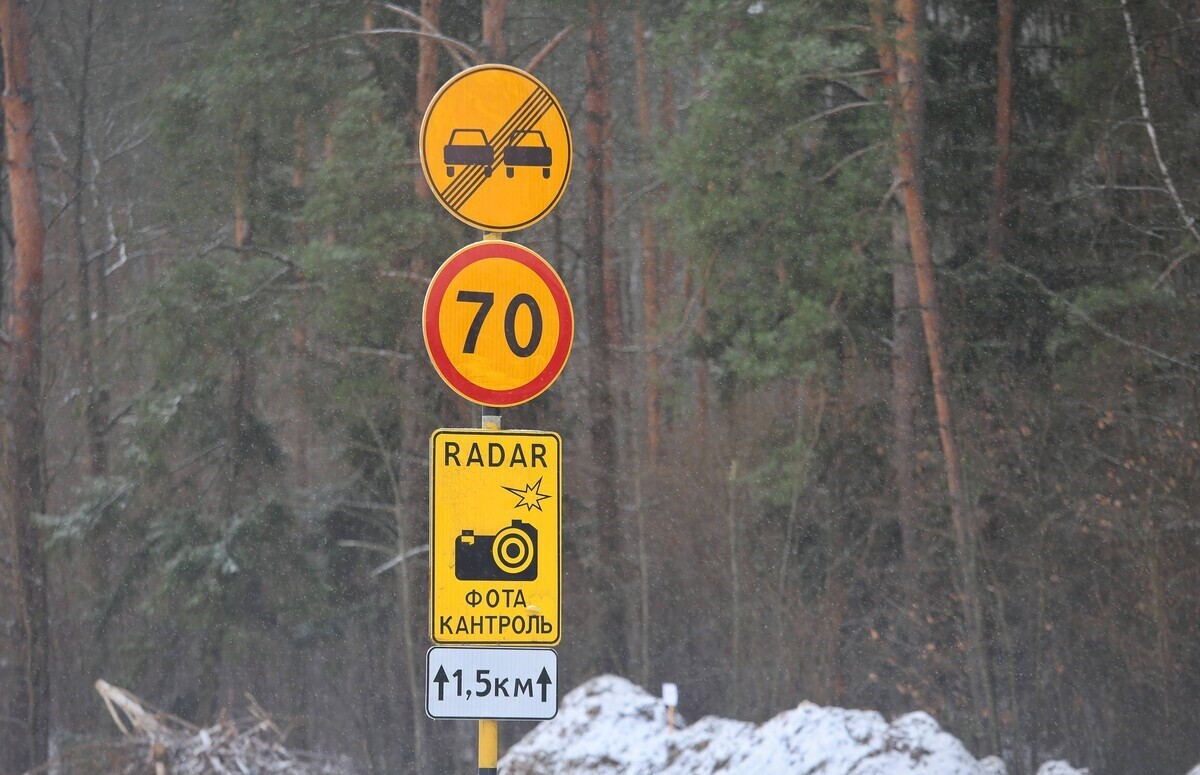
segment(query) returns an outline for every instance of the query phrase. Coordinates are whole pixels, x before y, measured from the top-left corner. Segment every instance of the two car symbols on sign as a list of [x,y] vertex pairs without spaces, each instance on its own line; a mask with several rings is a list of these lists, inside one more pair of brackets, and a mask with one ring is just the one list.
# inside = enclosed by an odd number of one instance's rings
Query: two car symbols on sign
[[[490,177],[496,162],[496,152],[482,129],[459,128],[453,130],[448,142],[444,147],[443,157],[448,176],[453,177],[457,167],[482,165],[485,178]],[[508,178],[514,178],[516,167],[542,167],[542,178],[549,179],[553,155],[541,130],[518,130],[512,132],[501,154]]]

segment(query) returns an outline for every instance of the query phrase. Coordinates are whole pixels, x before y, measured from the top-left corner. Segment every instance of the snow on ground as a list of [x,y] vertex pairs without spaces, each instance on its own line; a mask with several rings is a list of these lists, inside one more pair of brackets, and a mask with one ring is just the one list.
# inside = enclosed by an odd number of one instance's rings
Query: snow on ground
[[[625,679],[609,675],[590,680],[563,697],[558,716],[539,725],[508,751],[499,764],[500,775],[783,775],[818,772],[822,775],[1006,775],[1004,764],[993,756],[979,762],[927,713],[909,713],[889,723],[878,712],[822,707],[806,702],[760,725],[708,716],[683,729],[668,732],[666,710],[661,701]],[[1038,775],[1088,775],[1060,761],[1044,764]]]
[[1062,761],[1050,761],[1043,764],[1038,770],[1037,775],[1089,775],[1089,769],[1078,769],[1066,762]]

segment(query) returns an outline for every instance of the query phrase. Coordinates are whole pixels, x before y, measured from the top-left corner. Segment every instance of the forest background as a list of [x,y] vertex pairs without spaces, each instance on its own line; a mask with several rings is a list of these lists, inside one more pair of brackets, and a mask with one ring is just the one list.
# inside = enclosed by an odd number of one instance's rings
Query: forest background
[[505,427],[553,430],[564,436],[566,617],[560,650],[565,688],[601,671],[682,684],[682,713],[762,720],[803,700],[893,712],[926,709],[978,754],[1000,753],[1017,774],[1057,756],[1102,773],[1182,772],[1200,760],[1200,236],[1200,6],[1193,0],[818,0],[566,1],[4,0],[0,9],[6,85],[3,202],[4,511],[0,517],[0,772],[18,772],[109,727],[91,684],[104,677],[191,721],[208,721],[247,692],[294,725],[289,744],[352,755],[366,772],[472,772],[473,725],[425,719],[427,441],[434,428],[477,425],[477,411],[440,383],[423,352],[418,314],[429,275],[453,250],[479,238],[432,201],[414,158],[414,130],[434,89],[462,67],[493,60],[531,68],[565,103],[576,138],[575,178],[552,216],[513,237],[543,254],[566,279],[580,324],[573,359],[549,393],[504,415]]

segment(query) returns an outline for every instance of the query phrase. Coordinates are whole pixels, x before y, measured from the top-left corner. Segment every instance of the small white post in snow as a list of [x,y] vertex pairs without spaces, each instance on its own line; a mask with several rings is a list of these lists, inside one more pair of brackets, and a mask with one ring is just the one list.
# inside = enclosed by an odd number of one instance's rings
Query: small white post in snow
[[675,709],[678,703],[679,694],[677,685],[673,683],[664,683],[662,686],[662,699],[668,710],[668,731],[672,732],[674,728],[674,717]]

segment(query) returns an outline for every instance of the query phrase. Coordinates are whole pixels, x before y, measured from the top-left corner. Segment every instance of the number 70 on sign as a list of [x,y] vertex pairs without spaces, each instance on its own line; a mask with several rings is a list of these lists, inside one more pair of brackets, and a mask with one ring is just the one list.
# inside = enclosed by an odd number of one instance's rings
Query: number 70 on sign
[[451,388],[467,399],[486,406],[505,407],[527,402],[547,389],[560,374],[570,354],[574,331],[573,309],[564,284],[553,268],[535,252],[515,243],[491,239],[470,245],[451,256],[436,272],[427,291],[422,315],[424,340],[435,369]]

